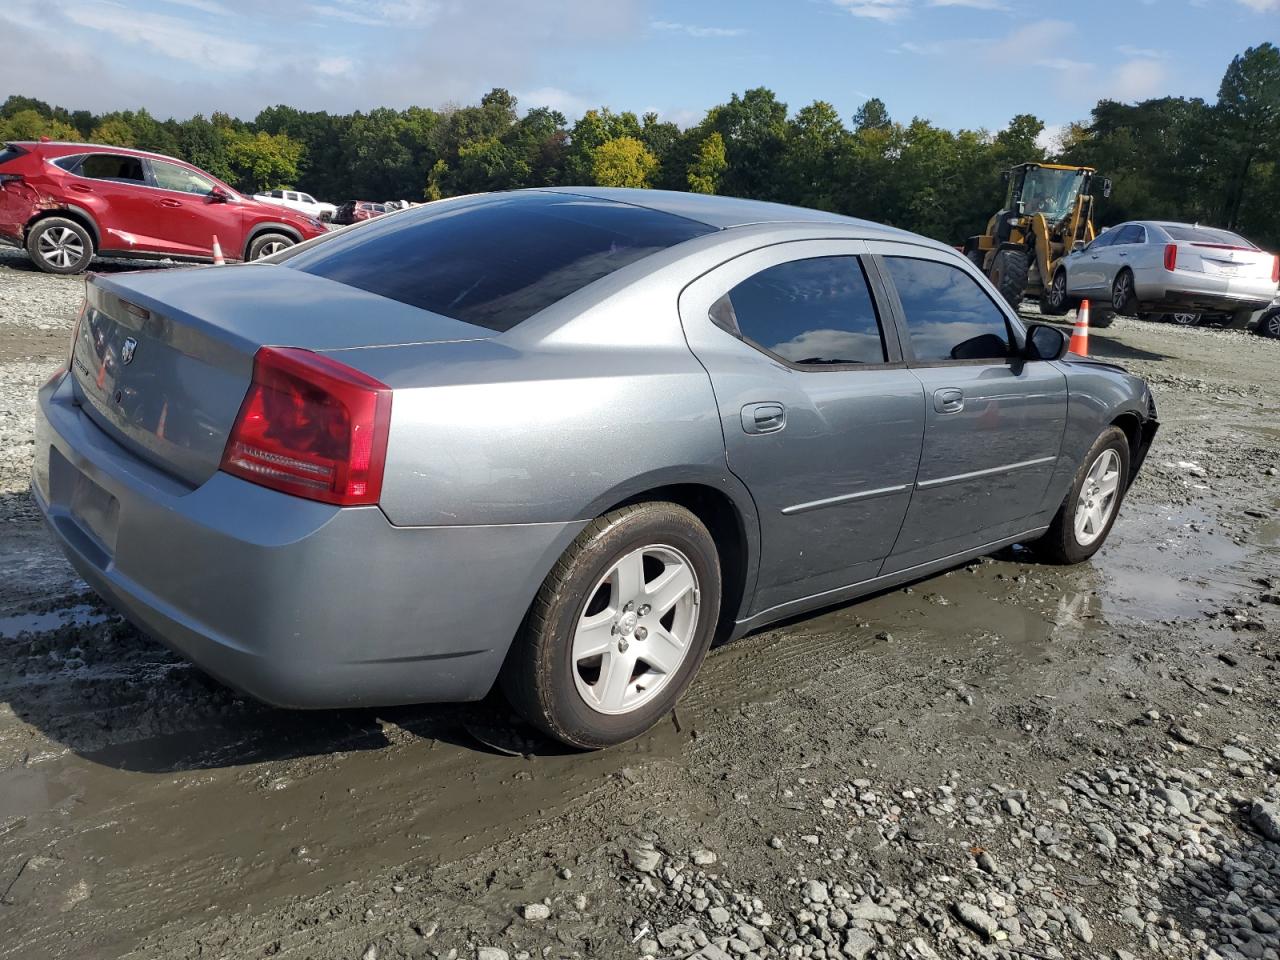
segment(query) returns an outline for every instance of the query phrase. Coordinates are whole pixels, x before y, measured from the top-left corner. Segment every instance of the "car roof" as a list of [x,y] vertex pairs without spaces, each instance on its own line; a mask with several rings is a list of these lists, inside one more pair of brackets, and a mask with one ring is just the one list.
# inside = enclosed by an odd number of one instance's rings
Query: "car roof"
[[7,141],[14,145],[33,152],[40,151],[52,153],[59,156],[69,155],[84,151],[105,152],[141,158],[158,159],[190,166],[188,162],[171,156],[149,151],[111,145],[58,141]]
[[819,210],[763,201],[724,196],[648,189],[576,186],[535,188],[549,192],[575,195],[624,203],[694,220],[719,229],[766,223],[824,223],[857,228],[877,235],[890,233],[919,240],[917,235],[871,221]]

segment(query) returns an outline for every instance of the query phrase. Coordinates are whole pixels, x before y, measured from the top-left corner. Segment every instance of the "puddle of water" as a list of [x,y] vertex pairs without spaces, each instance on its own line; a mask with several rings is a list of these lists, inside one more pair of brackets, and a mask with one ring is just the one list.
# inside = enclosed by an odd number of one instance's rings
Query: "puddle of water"
[[84,626],[102,623],[112,619],[111,615],[102,612],[91,606],[83,604],[44,613],[23,614],[0,617],[0,638],[11,639],[24,632],[47,632],[73,625]]

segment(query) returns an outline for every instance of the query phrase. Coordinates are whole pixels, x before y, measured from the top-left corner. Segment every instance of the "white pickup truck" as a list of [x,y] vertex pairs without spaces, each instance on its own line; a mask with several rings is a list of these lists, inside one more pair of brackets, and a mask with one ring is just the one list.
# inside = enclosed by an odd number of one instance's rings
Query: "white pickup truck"
[[266,192],[254,194],[254,199],[267,203],[283,206],[306,213],[319,220],[329,222],[336,212],[336,205],[317,201],[309,194],[291,190],[273,190]]

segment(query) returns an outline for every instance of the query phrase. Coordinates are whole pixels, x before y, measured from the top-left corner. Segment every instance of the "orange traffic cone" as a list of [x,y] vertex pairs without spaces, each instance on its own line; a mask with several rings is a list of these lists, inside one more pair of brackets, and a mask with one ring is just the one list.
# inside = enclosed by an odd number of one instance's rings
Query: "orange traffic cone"
[[1082,356],[1088,357],[1089,315],[1089,300],[1083,300],[1079,308],[1076,321],[1074,325],[1069,344],[1069,352]]
[[214,265],[225,265],[225,259],[216,234],[214,234],[212,244],[212,253]]

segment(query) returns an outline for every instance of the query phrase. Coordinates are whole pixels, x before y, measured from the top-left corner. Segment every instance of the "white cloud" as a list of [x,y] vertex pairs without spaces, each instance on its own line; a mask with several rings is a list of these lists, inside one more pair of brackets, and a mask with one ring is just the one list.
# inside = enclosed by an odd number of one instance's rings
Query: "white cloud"
[[163,2],[217,16],[234,16],[234,12],[229,8],[216,0],[163,0]]
[[157,14],[141,17],[116,3],[98,2],[73,4],[64,8],[65,16],[74,23],[92,30],[111,35],[124,42],[148,48],[154,53],[224,72],[243,72],[258,64],[263,51],[258,45],[188,25],[184,20]]
[[547,86],[527,91],[517,91],[515,95],[521,106],[526,109],[544,107],[559,111],[572,119],[580,117],[589,109],[599,105],[587,98],[556,87]]
[[662,31],[683,33],[695,38],[716,38],[735,37],[744,35],[747,31],[742,28],[733,28],[709,26],[701,26],[660,20],[650,22],[651,29]]
[[1089,62],[1075,60],[1063,57],[1044,58],[1033,61],[1034,65],[1058,71],[1081,71],[1094,69],[1095,65]]
[[1170,54],[1166,51],[1134,46],[1129,44],[1122,44],[1115,47],[1116,52],[1123,56],[1131,58],[1160,59],[1166,59]]
[[1062,136],[1067,128],[1067,124],[1045,124],[1044,128],[1036,140],[1037,146],[1046,151],[1053,152],[1059,148]]
[[1269,12],[1275,10],[1280,10],[1280,0],[1238,0],[1239,3],[1256,12],[1261,13]]
[[930,6],[939,7],[961,7],[984,10],[1002,10],[1007,9],[1006,4],[1000,0],[930,0]]
[[910,11],[910,0],[832,0],[836,5],[857,17],[871,19],[883,22],[890,22],[906,16]]
[[1135,59],[1116,66],[1107,78],[1104,93],[1108,97],[1121,101],[1134,101],[1148,98],[1166,91],[1169,73],[1167,67],[1162,63],[1149,59]]
[[340,77],[352,75],[356,64],[351,58],[343,56],[319,57],[315,62],[315,68],[317,73],[325,77]]
[[441,9],[440,3],[435,0],[335,0],[335,3],[315,5],[309,9],[317,15],[366,26],[383,26],[412,27],[428,25],[435,20]]

